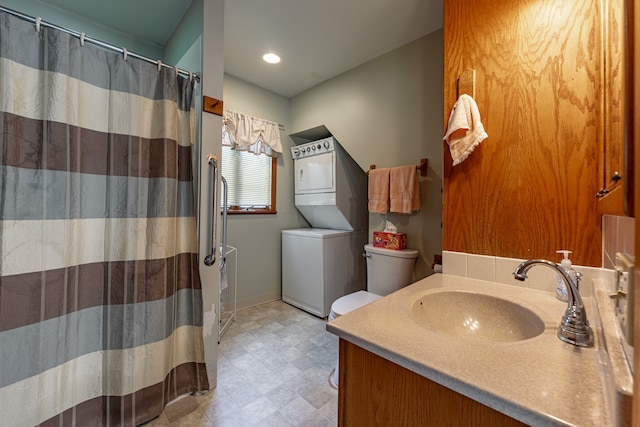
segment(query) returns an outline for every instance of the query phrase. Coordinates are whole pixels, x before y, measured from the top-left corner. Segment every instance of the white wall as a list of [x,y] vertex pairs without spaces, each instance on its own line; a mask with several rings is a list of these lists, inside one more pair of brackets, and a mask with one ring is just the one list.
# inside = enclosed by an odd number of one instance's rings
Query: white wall
[[[208,154],[215,154],[220,158],[221,144],[221,117],[203,112],[201,99],[203,95],[222,100],[223,88],[223,50],[224,0],[194,0],[182,18],[164,48],[164,60],[168,63],[175,64],[188,71],[201,73],[201,81],[196,87],[194,105],[196,112],[196,134],[195,157],[200,159],[193,174],[199,176],[198,187],[200,196],[198,229],[199,233],[199,268],[202,287],[203,309],[203,337],[207,370],[210,386],[215,387],[217,380],[217,346],[219,339],[219,253],[216,262],[213,266],[205,266],[203,260],[211,247],[210,239],[211,187],[210,169],[207,158]],[[220,247],[216,242],[215,247]]]
[[[163,48],[163,61],[169,64],[184,64],[186,71],[199,72],[202,70],[202,48],[198,49],[197,54],[193,54],[186,58],[184,53],[189,53],[193,48],[196,43],[201,43],[204,23],[203,16],[204,0],[193,0],[190,6],[184,14],[181,20]],[[193,57],[193,61],[189,59]]]
[[300,228],[309,226],[294,206],[293,189],[293,162],[290,152],[290,147],[295,145],[288,136],[289,132],[290,103],[289,99],[258,87],[229,75],[224,76],[224,108],[273,121],[285,126],[285,131],[280,133],[284,152],[277,160],[277,181],[276,202],[277,214],[271,215],[230,215],[228,221],[228,244],[238,248],[238,276],[237,301],[238,307],[245,307],[281,298],[281,230],[285,229]]
[[[328,127],[365,171],[371,163],[383,167],[419,163],[420,158],[429,158],[429,176],[420,179],[422,208],[418,214],[410,216],[391,214],[387,217],[399,226],[399,230],[408,234],[408,246],[420,250],[420,258],[416,265],[414,279],[430,275],[434,254],[441,254],[442,189],[443,79],[443,31],[438,31],[315,87],[291,99],[280,96],[228,75],[224,79],[224,106],[229,109],[275,121],[285,126],[285,132],[281,132],[284,154],[278,159],[277,184],[277,215],[234,215],[229,218],[228,244],[238,248],[238,308],[281,298],[281,230],[309,226],[294,207],[293,166],[289,148],[294,145],[287,135],[323,124]],[[372,231],[382,229],[384,216],[370,213],[370,240]]]
[[127,48],[130,51],[147,57],[153,59],[163,57],[163,47],[155,44],[143,41],[129,35],[94,22],[72,12],[58,8],[40,0],[1,0],[0,5],[22,13],[32,17],[40,17],[45,21],[67,29],[79,32],[84,32],[87,36],[113,45]]
[[[439,30],[319,85],[291,99],[291,133],[324,124],[366,172],[372,163],[380,167],[390,167],[409,164],[418,164],[421,158],[429,158],[428,176],[420,179],[422,207],[417,215],[388,214],[387,218],[398,226],[398,231],[407,233],[408,246],[421,251],[414,274],[416,280],[432,273],[431,265],[435,254],[442,254],[442,192],[443,78],[443,31]],[[385,216],[380,214],[370,214],[369,242],[373,231],[383,229]]]
[[[199,234],[200,232],[200,272],[202,284],[203,310],[203,334],[205,349],[205,357],[210,385],[213,389],[217,382],[217,346],[219,322],[217,315],[219,311],[219,277],[218,262],[212,266],[206,268],[202,261],[209,248],[207,241],[203,236],[210,233],[208,229],[202,226],[202,222],[208,217],[209,209],[203,200],[207,200],[205,194],[211,194],[211,189],[204,183],[209,182],[208,168],[206,154],[213,153],[220,157],[222,120],[220,116],[207,113],[202,115],[202,151],[200,160],[201,176],[200,188],[201,200]],[[222,100],[224,64],[223,57],[224,21],[224,0],[207,0],[202,2],[203,6],[202,20],[203,24],[202,37],[202,80],[201,85],[202,95]],[[215,206],[220,206],[217,200]]]

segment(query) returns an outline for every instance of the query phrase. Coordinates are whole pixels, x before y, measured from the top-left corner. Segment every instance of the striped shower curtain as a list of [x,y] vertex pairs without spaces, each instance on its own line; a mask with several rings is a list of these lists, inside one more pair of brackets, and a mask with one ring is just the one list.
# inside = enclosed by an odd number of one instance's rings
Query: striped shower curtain
[[158,416],[168,401],[184,393],[208,389],[203,347],[201,287],[198,270],[192,164],[194,111],[192,105],[193,83],[167,68],[99,48],[59,30],[37,25],[0,11],[0,425],[110,426],[139,424]]

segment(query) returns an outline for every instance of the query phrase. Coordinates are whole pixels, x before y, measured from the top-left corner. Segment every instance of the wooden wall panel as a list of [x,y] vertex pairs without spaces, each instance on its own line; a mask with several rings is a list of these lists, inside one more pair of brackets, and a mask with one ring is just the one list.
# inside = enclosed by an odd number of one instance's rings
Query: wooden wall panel
[[597,212],[596,193],[602,185],[603,129],[601,4],[599,0],[560,2],[552,0],[456,0],[445,2],[444,25],[444,97],[445,120],[456,100],[456,79],[468,67],[476,70],[476,99],[488,137],[465,161],[454,167],[445,143],[443,239],[443,250],[507,257],[559,259],[555,249],[573,250],[572,260],[578,265],[601,266],[601,219]]

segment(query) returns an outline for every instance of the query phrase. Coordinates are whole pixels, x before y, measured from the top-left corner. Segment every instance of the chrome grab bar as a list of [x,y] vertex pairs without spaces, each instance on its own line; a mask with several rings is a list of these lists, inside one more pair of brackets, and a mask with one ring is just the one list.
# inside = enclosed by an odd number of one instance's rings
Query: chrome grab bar
[[223,196],[222,219],[222,240],[220,248],[220,262],[219,269],[221,270],[225,267],[226,263],[226,257],[227,235],[227,222],[228,188],[228,184],[224,176],[221,176],[221,180],[223,185]]
[[218,173],[217,156],[213,154],[209,154],[207,157],[208,163],[211,167],[211,171],[212,179],[211,183],[212,187],[211,216],[210,226],[211,226],[210,240],[209,241],[211,249],[209,254],[205,258],[203,263],[207,266],[212,266],[216,260],[216,250],[217,222],[217,208],[218,188],[217,179]]

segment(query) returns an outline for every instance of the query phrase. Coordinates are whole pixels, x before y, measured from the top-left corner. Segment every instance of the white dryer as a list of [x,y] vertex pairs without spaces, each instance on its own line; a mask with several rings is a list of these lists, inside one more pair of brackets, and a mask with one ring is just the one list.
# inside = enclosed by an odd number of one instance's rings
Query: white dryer
[[366,288],[366,265],[361,253],[367,240],[366,232],[312,228],[282,230],[282,300],[319,317],[324,318],[329,315],[332,303],[338,298]]
[[295,205],[312,227],[345,230],[368,230],[367,189],[367,175],[332,136],[290,148],[294,162],[294,181]]

